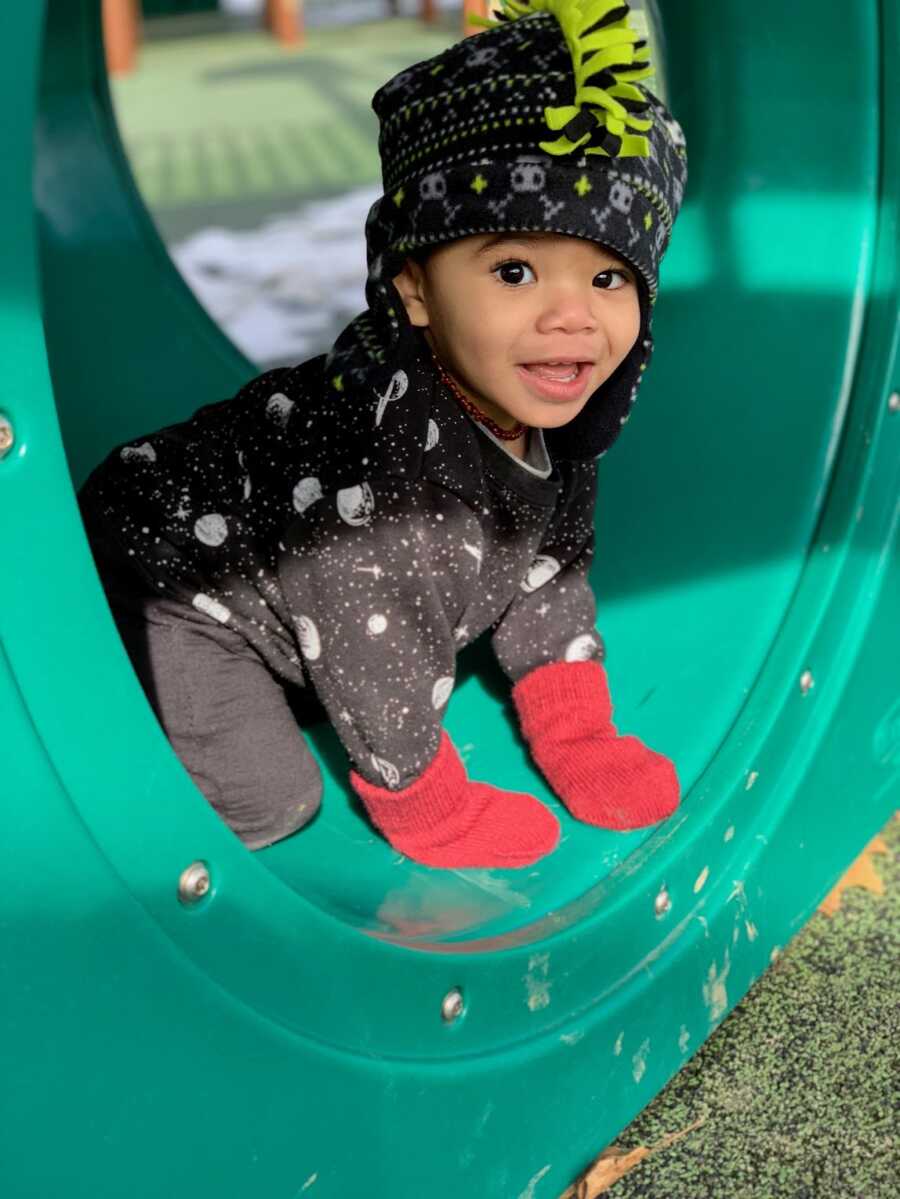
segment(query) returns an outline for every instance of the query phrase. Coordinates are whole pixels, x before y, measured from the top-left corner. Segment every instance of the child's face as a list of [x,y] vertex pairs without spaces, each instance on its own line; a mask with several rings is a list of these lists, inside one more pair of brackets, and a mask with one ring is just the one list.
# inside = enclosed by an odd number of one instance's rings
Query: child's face
[[[409,259],[395,281],[412,324],[424,328],[430,345],[463,391],[487,414],[508,429],[518,420],[531,427],[554,428],[567,424],[579,413],[595,390],[610,376],[629,353],[639,333],[640,313],[636,276],[627,265],[594,242],[572,236],[549,233],[471,235],[435,249],[423,266]],[[535,364],[564,360],[580,363],[575,382],[542,382],[542,376],[564,373],[560,368],[535,371]]]

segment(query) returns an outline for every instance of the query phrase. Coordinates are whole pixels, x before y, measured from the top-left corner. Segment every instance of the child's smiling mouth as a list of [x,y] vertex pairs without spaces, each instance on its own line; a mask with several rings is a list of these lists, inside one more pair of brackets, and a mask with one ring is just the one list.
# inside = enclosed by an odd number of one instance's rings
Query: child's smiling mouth
[[517,364],[517,370],[529,389],[542,398],[569,401],[579,398],[583,392],[594,362],[586,361],[560,360],[555,362],[544,361],[531,363]]

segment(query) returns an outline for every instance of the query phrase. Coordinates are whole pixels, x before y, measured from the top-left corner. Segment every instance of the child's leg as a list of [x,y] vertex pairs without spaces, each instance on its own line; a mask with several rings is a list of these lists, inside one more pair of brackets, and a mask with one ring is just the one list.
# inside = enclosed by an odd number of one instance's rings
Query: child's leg
[[258,849],[284,838],[310,821],[318,809],[322,791],[321,773],[296,723],[283,687],[252,647],[237,633],[206,618],[185,605],[132,589],[128,575],[104,554],[100,543],[92,538],[92,548],[114,618],[132,665],[170,742],[203,795],[250,849]]

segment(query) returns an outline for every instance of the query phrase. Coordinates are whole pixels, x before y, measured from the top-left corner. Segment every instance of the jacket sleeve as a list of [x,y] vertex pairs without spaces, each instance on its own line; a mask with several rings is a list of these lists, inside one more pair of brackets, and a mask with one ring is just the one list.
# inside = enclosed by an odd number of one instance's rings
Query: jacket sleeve
[[556,661],[602,661],[606,655],[603,640],[596,628],[596,602],[587,576],[594,549],[594,518],[597,478],[597,461],[567,464],[566,482],[559,507],[538,553],[520,583],[517,594],[494,627],[491,645],[504,672],[514,683],[539,666]]
[[374,784],[399,790],[421,775],[439,749],[442,718],[455,681],[455,628],[476,587],[482,534],[473,512],[450,493],[423,480],[392,479],[366,482],[315,498],[289,526],[280,545],[279,578],[301,653],[315,689],[358,773]]

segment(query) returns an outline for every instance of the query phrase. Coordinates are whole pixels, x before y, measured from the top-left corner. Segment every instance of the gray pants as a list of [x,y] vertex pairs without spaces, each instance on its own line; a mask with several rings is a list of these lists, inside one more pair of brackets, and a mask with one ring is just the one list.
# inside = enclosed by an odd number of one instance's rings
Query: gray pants
[[123,567],[101,534],[86,524],[91,548],[118,631],[133,667],[164,732],[195,783],[214,809],[250,849],[262,848],[293,833],[312,819],[321,803],[322,783],[320,770],[297,724],[296,699],[288,693],[301,690],[281,683],[243,637],[182,603],[152,594],[136,574]]

